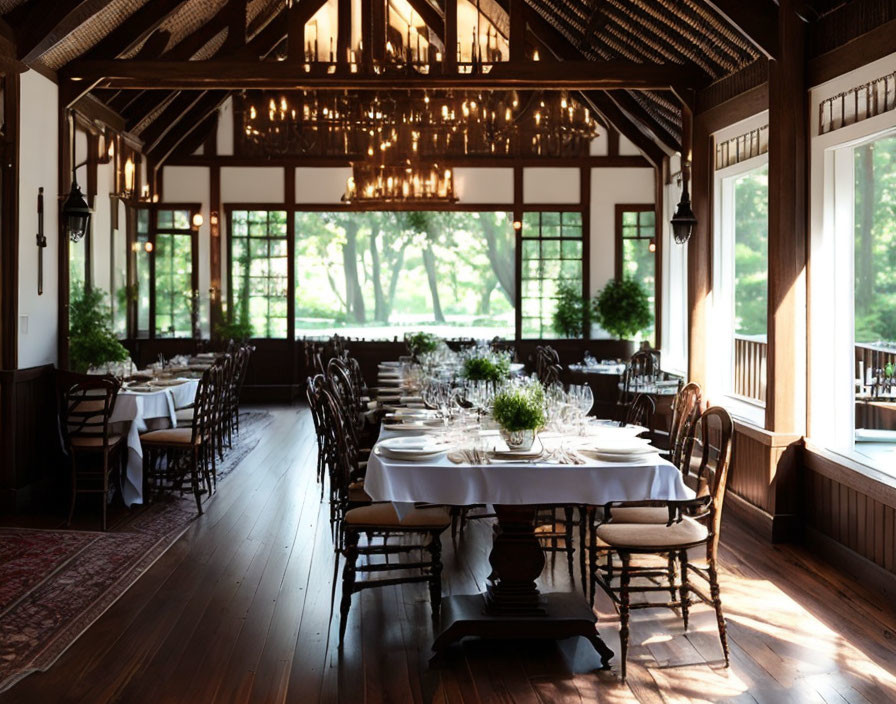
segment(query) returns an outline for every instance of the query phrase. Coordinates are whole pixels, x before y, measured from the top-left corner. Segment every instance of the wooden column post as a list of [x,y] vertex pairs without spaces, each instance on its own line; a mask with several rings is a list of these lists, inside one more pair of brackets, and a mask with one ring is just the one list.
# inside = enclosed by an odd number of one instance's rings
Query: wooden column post
[[223,214],[221,208],[221,173],[219,165],[212,165],[209,169],[209,212],[210,296],[210,335],[212,340],[217,338],[217,329],[223,321],[222,298],[222,263],[221,259],[222,245],[222,220]]
[[444,40],[443,71],[447,74],[453,74],[457,72],[457,0],[445,0],[444,13],[444,27],[445,31]]
[[806,338],[807,186],[808,118],[805,67],[806,26],[797,15],[794,0],[781,0],[779,13],[778,58],[770,62],[769,79],[769,189],[768,274],[768,346],[766,428],[775,432],[801,434],[805,429],[806,371]]
[[[689,183],[693,210],[698,222],[688,244],[688,320],[689,338],[688,342],[689,362],[688,379],[705,386],[707,378],[707,356],[706,352],[707,334],[707,306],[712,287],[712,266],[713,218],[712,203],[713,177],[712,166],[714,143],[707,126],[701,116],[697,115],[693,122],[692,144],[688,144],[689,138],[683,137],[684,143],[682,157],[683,163],[686,158],[689,145],[691,154],[690,179]],[[685,124],[690,123],[689,112],[685,110]],[[686,129],[682,133],[690,136],[690,131]]]

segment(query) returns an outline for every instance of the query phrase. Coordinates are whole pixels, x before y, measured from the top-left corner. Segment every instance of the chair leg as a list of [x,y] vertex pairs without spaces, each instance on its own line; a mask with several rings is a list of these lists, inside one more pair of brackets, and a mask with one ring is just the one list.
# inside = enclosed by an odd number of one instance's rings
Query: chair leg
[[459,520],[460,507],[455,506],[450,508],[451,526],[451,535],[452,541],[456,539],[457,532]]
[[590,509],[586,506],[579,506],[579,556],[581,585],[585,598],[589,597],[586,579],[587,561],[586,562],[587,541],[587,522],[590,518]]
[[722,610],[717,571],[715,565],[714,560],[709,560],[708,575],[710,579],[710,592],[714,609],[715,609],[720,639],[724,654],[726,667],[730,666],[730,656],[728,643],[726,622]]
[[681,606],[681,613],[685,631],[688,627],[690,600],[690,591],[688,565],[688,557],[687,550],[679,550],[678,557],[680,563],[681,579],[681,583],[679,587],[679,591]]
[[590,557],[589,574],[589,594],[590,604],[593,610],[594,605],[598,565],[598,557],[596,533],[596,525],[592,516],[589,520],[588,530],[590,543],[589,553]]
[[70,507],[66,524],[66,527],[70,526],[75,509],[77,492],[77,470],[74,452],[71,452],[71,498]]
[[572,506],[564,506],[565,532],[565,548],[567,559],[569,576],[574,587],[574,533],[573,522],[574,514]]
[[620,646],[621,678],[624,683],[626,679],[626,662],[630,631],[629,630],[630,608],[630,557],[628,553],[624,552],[620,552],[620,557],[622,564],[621,573],[620,596]]
[[667,556],[667,579],[670,596],[670,601],[673,602],[676,600],[675,570],[675,552],[670,552]]
[[109,461],[108,453],[104,451],[103,454],[103,492],[101,497],[102,501],[102,530],[104,533],[107,529],[107,519],[108,489]]
[[342,594],[340,609],[340,622],[338,648],[343,648],[344,639],[354,586],[356,573],[356,563],[358,556],[358,548],[359,534],[356,530],[348,529],[345,533],[345,546],[344,550],[345,560],[343,571]]
[[192,490],[196,501],[198,512],[201,515],[203,511],[201,503],[201,499],[198,472],[199,468],[198,448],[194,447],[192,450],[192,460],[190,469]]
[[437,621],[439,614],[442,594],[441,587],[441,574],[442,570],[441,555],[441,543],[439,533],[433,532],[427,549],[430,554],[432,564],[430,570],[430,574],[429,587],[433,621]]

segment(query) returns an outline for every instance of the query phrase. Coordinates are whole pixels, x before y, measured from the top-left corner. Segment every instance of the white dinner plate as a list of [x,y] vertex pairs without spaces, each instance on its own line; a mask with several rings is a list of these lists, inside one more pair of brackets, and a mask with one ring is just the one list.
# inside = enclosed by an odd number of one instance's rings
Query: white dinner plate
[[650,452],[638,454],[605,452],[601,451],[584,449],[579,451],[583,456],[599,460],[615,462],[643,462],[650,458],[658,456],[655,448]]
[[435,457],[448,451],[450,446],[428,435],[411,435],[388,438],[377,443],[373,449],[376,454],[393,459],[405,460],[428,459]]
[[406,420],[403,422],[384,423],[383,428],[389,431],[401,432],[405,433],[412,432],[422,433],[431,432],[441,426],[441,421],[435,420]]
[[648,440],[634,437],[630,438],[603,438],[599,437],[588,443],[587,448],[595,451],[623,455],[627,454],[630,455],[647,454],[657,452],[657,448],[653,447]]

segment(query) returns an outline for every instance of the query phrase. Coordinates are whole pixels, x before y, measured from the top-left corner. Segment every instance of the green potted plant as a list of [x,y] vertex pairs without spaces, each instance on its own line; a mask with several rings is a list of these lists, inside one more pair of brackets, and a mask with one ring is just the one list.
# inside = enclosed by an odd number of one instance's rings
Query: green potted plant
[[472,381],[500,382],[510,378],[510,354],[502,352],[498,352],[477,348],[464,358],[461,372],[461,376],[466,379]]
[[225,340],[245,341],[250,339],[254,333],[252,324],[244,317],[241,315],[236,319],[232,319],[216,325],[216,334],[220,339]]
[[532,382],[522,385],[511,385],[499,392],[494,398],[492,406],[492,417],[499,426],[503,437],[510,450],[525,452],[532,448],[538,431],[545,425],[544,394],[541,384],[537,382]]
[[[594,313],[596,321],[611,335],[620,340],[631,340],[651,325],[653,318],[647,291],[640,283],[631,279],[622,279],[609,281],[601,292],[594,299]],[[635,347],[632,342],[632,352]]]
[[72,370],[83,373],[92,367],[97,368],[113,363],[122,362],[129,359],[129,352],[120,342],[110,327],[111,313],[105,302],[106,293],[99,289],[77,287],[70,302],[69,315],[69,359]]
[[436,350],[440,342],[440,338],[433,334],[425,332],[419,332],[415,333],[405,333],[405,342],[409,352],[415,358],[423,354],[431,353]]
[[554,330],[565,338],[583,338],[583,332],[590,327],[591,315],[591,307],[588,300],[582,296],[581,286],[567,280],[559,281],[557,289],[557,302],[552,321]]

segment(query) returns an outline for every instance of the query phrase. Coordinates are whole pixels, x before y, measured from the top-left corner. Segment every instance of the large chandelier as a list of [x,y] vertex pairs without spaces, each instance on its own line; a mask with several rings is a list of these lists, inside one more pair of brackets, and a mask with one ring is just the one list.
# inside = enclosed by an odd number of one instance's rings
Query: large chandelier
[[402,164],[409,158],[428,160],[473,156],[526,156],[571,157],[587,154],[590,141],[598,135],[598,125],[591,112],[564,91],[479,91],[457,90],[426,91],[318,90],[276,94],[256,92],[243,94],[242,107],[243,150],[248,154],[268,156],[273,155],[342,156],[355,160],[374,158],[379,162]]

